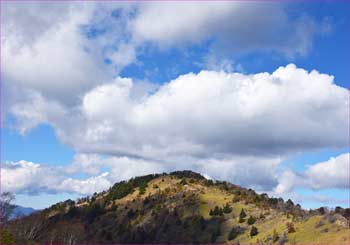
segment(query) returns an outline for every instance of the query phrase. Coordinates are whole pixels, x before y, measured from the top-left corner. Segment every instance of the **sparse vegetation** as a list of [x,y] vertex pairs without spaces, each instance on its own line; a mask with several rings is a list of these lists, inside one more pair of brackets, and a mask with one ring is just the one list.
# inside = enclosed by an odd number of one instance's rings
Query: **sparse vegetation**
[[[42,244],[46,243],[83,244],[93,242],[108,244],[109,243],[198,243],[205,244],[212,243],[239,243],[243,244],[262,243],[310,243],[315,244],[324,243],[349,244],[347,220],[347,209],[337,208],[333,211],[325,209],[305,211],[290,201],[285,202],[280,198],[270,198],[265,194],[259,195],[252,190],[248,190],[225,182],[208,181],[194,173],[188,171],[184,173],[153,175],[139,177],[116,184],[106,192],[95,193],[90,197],[81,198],[76,202],[69,200],[55,204],[51,207],[40,212],[14,221],[10,221],[3,237],[18,244]],[[187,187],[179,183],[186,179]],[[231,203],[236,196],[238,201]],[[335,219],[332,224],[330,218]]]

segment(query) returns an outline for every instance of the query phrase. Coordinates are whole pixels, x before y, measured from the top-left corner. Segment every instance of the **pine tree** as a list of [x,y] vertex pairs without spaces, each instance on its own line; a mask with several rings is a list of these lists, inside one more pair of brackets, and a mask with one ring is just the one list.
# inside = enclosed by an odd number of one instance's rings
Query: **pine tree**
[[232,208],[227,202],[223,209],[223,212],[226,213],[231,213],[232,212]]
[[242,207],[239,217],[239,223],[241,223],[245,222],[245,219],[244,219],[246,216],[246,214],[243,208]]
[[248,225],[253,225],[255,222],[256,221],[254,217],[250,216],[247,221]]
[[250,236],[252,237],[257,235],[258,233],[258,229],[254,226],[253,225],[250,232]]
[[213,213],[215,215],[219,215],[219,207],[217,206],[215,206]]
[[240,213],[240,217],[243,218],[247,217],[246,216],[246,214],[243,208],[242,208]]

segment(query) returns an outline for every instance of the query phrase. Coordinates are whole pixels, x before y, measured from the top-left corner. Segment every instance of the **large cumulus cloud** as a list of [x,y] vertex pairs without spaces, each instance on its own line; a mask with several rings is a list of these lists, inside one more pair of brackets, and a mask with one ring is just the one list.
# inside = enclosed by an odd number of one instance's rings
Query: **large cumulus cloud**
[[348,109],[349,103],[347,90],[334,84],[334,80],[332,76],[314,71],[308,72],[293,65],[278,68],[273,74],[263,73],[247,75],[238,73],[203,71],[197,74],[185,74],[163,85],[154,93],[135,98],[131,97],[133,86],[133,80],[124,78],[117,78],[113,83],[99,86],[88,92],[82,99],[80,110],[80,130],[62,129],[64,140],[81,151],[134,156],[145,158],[160,159],[177,156],[208,157],[220,158],[235,155],[257,155],[278,156],[299,151],[335,147],[345,147],[347,143],[346,135],[349,115]]

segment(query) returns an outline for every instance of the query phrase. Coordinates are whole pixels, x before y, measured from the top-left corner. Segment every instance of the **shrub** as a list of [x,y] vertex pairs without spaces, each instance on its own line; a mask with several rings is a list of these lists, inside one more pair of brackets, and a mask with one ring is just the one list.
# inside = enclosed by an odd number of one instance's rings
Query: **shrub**
[[294,229],[294,224],[291,222],[289,222],[286,224],[288,233],[292,233],[296,232],[295,227]]
[[250,236],[252,237],[257,235],[258,233],[258,229],[254,226],[253,225],[250,232]]
[[253,225],[255,222],[256,221],[254,217],[250,216],[247,221],[248,225]]
[[180,182],[181,185],[187,185],[188,184],[186,180],[186,179],[183,178]]
[[231,213],[232,212],[232,208],[227,202],[223,209],[223,212],[226,213]]

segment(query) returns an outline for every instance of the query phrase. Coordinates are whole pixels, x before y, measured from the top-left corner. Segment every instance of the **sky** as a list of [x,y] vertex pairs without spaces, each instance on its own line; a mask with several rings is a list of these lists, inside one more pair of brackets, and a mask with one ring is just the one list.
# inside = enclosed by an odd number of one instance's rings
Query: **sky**
[[349,112],[350,62],[348,58],[350,38],[350,3],[344,1],[292,2],[227,1],[217,2],[56,2],[1,2],[1,164],[1,191],[10,191],[16,195],[16,205],[41,209],[60,201],[74,199],[107,189],[116,182],[141,175],[179,170],[193,170],[213,179],[224,180],[277,197],[290,198],[305,208],[349,206]]

